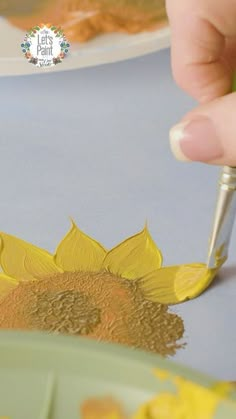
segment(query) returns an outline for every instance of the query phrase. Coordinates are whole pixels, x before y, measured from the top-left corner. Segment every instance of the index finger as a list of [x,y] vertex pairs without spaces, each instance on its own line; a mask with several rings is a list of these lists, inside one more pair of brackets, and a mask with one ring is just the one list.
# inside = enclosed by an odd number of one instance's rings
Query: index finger
[[235,47],[236,45],[236,7],[235,0],[227,0],[223,1],[211,0],[167,0],[167,11],[169,18],[171,29],[171,45],[172,67],[174,76],[178,84],[189,93],[201,102],[206,102],[229,92],[231,88],[231,82],[233,70],[227,57],[227,51],[229,43],[232,51],[232,43],[235,37]]

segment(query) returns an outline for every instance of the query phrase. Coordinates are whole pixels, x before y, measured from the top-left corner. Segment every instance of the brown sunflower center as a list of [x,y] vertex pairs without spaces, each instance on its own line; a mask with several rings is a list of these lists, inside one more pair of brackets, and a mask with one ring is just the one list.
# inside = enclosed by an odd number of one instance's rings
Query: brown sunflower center
[[139,282],[135,280],[126,280],[107,272],[94,273],[90,272],[66,272],[56,274],[51,277],[38,281],[22,282],[0,303],[0,328],[10,329],[45,330],[52,332],[79,335],[84,335],[97,340],[103,340],[127,345],[151,351],[164,355],[174,354],[182,345],[177,342],[184,334],[184,327],[182,319],[174,313],[169,313],[168,306],[146,300],[139,288]]
[[88,296],[87,296],[78,291],[69,290],[65,291],[47,291],[39,294],[35,294],[29,305],[25,306],[25,316],[31,319],[31,325],[37,329],[50,331],[51,332],[66,333],[80,335],[86,335],[92,332],[101,319],[101,310],[93,305]]

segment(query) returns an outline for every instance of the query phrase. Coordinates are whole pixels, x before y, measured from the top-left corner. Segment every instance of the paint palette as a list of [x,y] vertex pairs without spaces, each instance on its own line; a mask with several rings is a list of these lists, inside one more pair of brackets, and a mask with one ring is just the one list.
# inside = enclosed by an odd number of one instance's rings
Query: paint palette
[[[211,380],[160,358],[152,355],[108,344],[96,343],[90,340],[69,337],[50,336],[41,334],[0,332],[0,417],[6,417],[10,419],[79,419],[80,405],[88,398],[112,396],[123,405],[129,418],[133,417],[133,413],[143,403],[147,402],[155,395],[164,391],[173,392],[172,376],[181,376],[201,386],[209,387],[213,384]],[[214,416],[215,419],[233,419],[236,415],[236,402],[233,394],[231,397],[220,403]],[[167,371],[170,375],[170,379],[166,381],[154,376],[153,372],[156,368]]]
[[64,60],[62,64],[53,67],[40,69],[29,63],[23,55],[20,47],[25,35],[25,31],[19,29],[12,25],[4,18],[0,16],[0,35],[1,39],[7,39],[7,42],[3,42],[1,46],[0,57],[0,76],[10,75],[35,74],[49,72],[70,70],[85,67],[89,67],[110,62],[114,62],[139,56],[163,49],[170,45],[170,30],[168,26],[159,29],[154,31],[141,33],[132,35],[114,33],[112,34],[102,35],[88,42],[82,44],[72,43],[69,56]]

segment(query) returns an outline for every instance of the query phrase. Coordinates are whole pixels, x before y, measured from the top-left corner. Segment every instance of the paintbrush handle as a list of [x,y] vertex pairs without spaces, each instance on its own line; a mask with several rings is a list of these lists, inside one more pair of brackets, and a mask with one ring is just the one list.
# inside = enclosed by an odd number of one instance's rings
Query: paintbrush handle
[[227,258],[229,245],[236,214],[236,169],[228,166],[224,166],[220,176],[217,203],[215,211],[213,227],[209,245],[208,260],[207,265],[211,268],[217,267],[217,265]]
[[[213,268],[217,266],[218,261],[217,258],[221,257],[223,260],[227,258],[229,245],[236,213],[236,167],[224,166],[220,175],[218,195],[214,218],[211,236],[209,242],[207,264],[209,268]],[[236,72],[233,77],[232,88],[232,92],[236,92]]]

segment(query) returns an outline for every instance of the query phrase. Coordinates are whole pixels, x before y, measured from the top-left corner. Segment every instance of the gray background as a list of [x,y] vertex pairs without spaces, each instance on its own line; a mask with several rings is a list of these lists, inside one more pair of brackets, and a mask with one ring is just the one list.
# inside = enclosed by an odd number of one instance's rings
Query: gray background
[[[171,75],[169,50],[129,61],[76,71],[0,79],[1,104],[0,123],[0,172],[1,178],[0,229],[53,251],[59,241],[69,228],[69,216],[73,216],[80,228],[108,247],[141,230],[147,218],[152,236],[163,251],[165,264],[205,261],[208,238],[215,201],[218,169],[199,164],[179,163],[171,156],[168,140],[168,130],[181,116],[195,105],[194,101],[176,87]],[[234,234],[231,249],[231,257],[212,287],[198,299],[178,306],[173,309],[184,317],[187,346],[176,354],[176,360],[222,379],[236,380],[236,337],[235,328],[236,306],[236,259]]]

